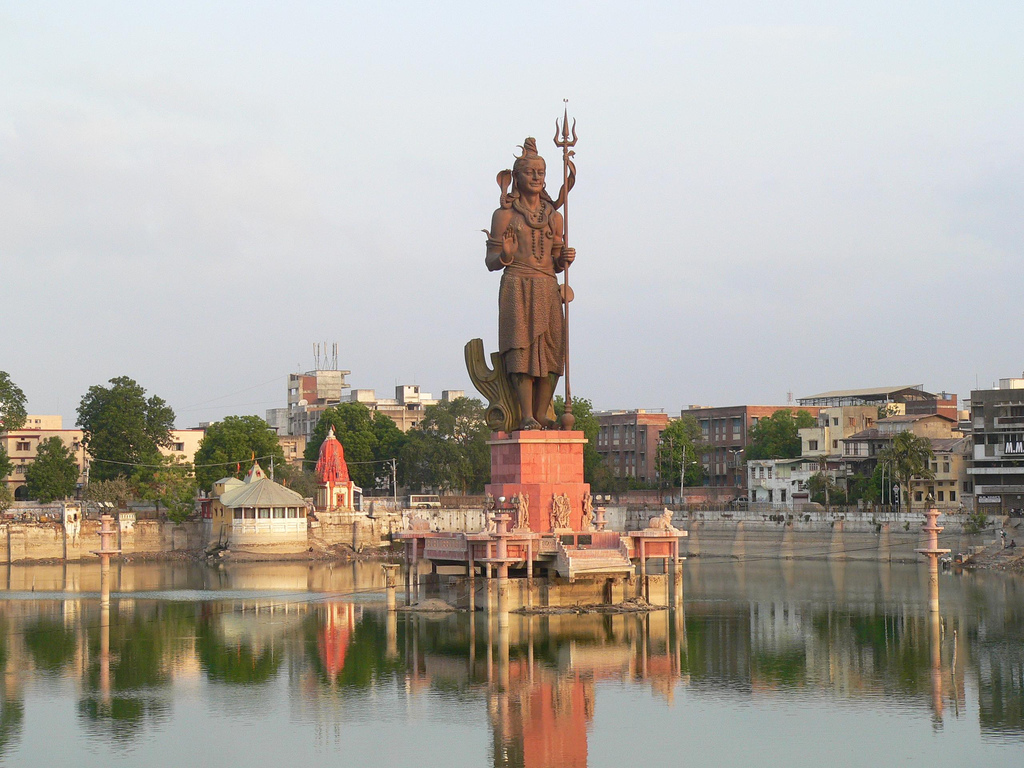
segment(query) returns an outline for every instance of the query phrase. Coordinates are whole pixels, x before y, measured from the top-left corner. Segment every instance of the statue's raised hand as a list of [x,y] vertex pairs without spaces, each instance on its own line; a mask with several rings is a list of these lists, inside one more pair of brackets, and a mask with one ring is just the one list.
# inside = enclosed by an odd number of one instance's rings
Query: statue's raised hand
[[518,250],[518,238],[515,230],[511,222],[502,235],[502,262],[506,264],[511,264],[515,255]]

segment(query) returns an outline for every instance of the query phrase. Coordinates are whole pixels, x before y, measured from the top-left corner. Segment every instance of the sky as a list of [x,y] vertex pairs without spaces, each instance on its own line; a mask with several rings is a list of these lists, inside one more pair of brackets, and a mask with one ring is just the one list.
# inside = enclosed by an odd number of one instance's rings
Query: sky
[[577,126],[577,185],[570,197],[569,241],[575,248],[570,347],[573,394],[601,409],[780,403],[825,390],[911,384],[961,395],[1024,371],[1020,340],[1024,215],[1024,4],[1009,2],[519,2],[61,2],[0,0],[0,366],[26,392],[30,413],[61,413],[68,427],[87,388],[127,375],[174,407],[178,427],[284,406],[287,374],[313,368],[313,343],[336,344],[350,384],[392,397],[395,384],[419,383],[424,391],[471,390],[462,347],[475,336],[496,348],[498,275],[484,267],[484,234],[498,200],[497,172],[510,166],[525,137],[535,135],[553,180],[561,175],[560,151],[550,141],[565,98]]

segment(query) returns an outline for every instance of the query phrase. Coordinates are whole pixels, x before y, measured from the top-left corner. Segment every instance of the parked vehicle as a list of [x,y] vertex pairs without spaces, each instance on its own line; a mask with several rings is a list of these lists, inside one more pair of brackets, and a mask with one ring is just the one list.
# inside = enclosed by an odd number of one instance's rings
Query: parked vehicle
[[438,495],[426,494],[410,495],[408,505],[409,509],[422,509],[441,508],[440,498]]

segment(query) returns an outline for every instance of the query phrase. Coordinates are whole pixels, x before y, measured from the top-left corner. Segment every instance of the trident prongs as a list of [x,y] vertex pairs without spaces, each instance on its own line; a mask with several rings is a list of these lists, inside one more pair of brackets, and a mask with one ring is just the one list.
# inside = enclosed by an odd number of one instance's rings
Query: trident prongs
[[556,118],[556,128],[553,141],[555,145],[561,148],[566,149],[574,147],[577,142],[576,127],[576,118],[573,119],[571,134],[571,140],[570,137],[567,114],[567,108],[566,106],[563,118],[562,125],[559,127],[559,122]]

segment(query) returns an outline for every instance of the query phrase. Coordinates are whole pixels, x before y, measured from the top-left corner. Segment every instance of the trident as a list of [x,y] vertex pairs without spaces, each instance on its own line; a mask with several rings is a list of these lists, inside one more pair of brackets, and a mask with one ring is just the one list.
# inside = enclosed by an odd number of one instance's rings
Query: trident
[[[575,146],[577,139],[574,117],[570,136],[567,113],[567,99],[563,99],[565,106],[561,128],[556,117],[556,128],[554,136],[554,144],[562,149],[563,163],[563,244],[567,249],[569,245],[568,234],[569,228],[568,203],[570,167],[575,178],[575,167],[571,159],[575,154],[571,148]],[[569,284],[569,264],[564,267],[563,295],[564,305],[563,330],[565,357],[565,409],[560,421],[562,429],[571,430],[575,422],[572,410],[572,403],[570,381],[569,330],[569,304],[571,295]]]

